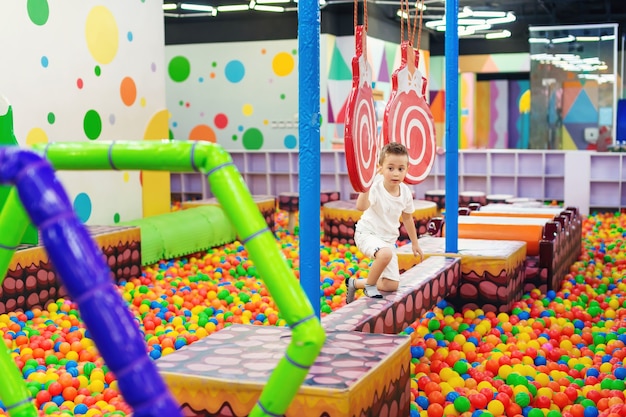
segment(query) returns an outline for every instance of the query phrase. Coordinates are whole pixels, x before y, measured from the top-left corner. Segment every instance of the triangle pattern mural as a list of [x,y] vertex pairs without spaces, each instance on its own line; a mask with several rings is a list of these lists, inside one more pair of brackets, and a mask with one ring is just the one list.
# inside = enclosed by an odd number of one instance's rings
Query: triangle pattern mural
[[329,90],[327,96],[328,97],[327,102],[327,122],[330,123],[335,123],[334,115],[331,102],[332,102],[330,95],[330,94]]
[[340,109],[336,114],[335,121],[335,123],[345,123],[345,116],[347,101],[347,99],[346,99]]
[[380,67],[378,73],[378,77],[377,81],[382,82],[390,82],[391,80],[387,59],[387,55],[386,50],[383,54],[380,64]]
[[492,57],[493,57],[493,55],[489,55],[487,60],[485,61],[481,72],[488,73],[498,72],[499,70],[498,66],[497,65],[494,61]]
[[328,80],[352,80],[352,72],[350,66],[346,62],[343,57],[338,47],[338,41],[334,46],[331,62],[330,68],[328,72]]
[[570,109],[573,105],[577,97],[580,92],[582,87],[580,83],[578,81],[574,82],[563,82],[562,109],[562,114],[567,115]]
[[325,39],[326,43],[325,48],[326,53],[325,54],[326,58],[325,60],[326,66],[325,70],[327,75],[329,73],[332,62],[332,56],[335,54],[329,53],[327,52],[330,51],[334,51],[335,46],[336,42],[336,37],[331,35],[324,35],[321,39],[321,41]]
[[566,128],[562,128],[562,149],[565,150],[578,150],[578,149],[574,141]]
[[597,110],[587,94],[585,90],[581,90],[576,99],[567,113],[564,119],[564,123],[593,123],[597,122],[598,116]]
[[367,49],[368,47],[368,60],[370,64],[372,72],[372,81],[374,82],[379,80],[379,70],[381,61],[383,58],[385,53],[384,46],[384,42],[377,39],[368,38]]
[[[329,80],[327,85],[328,91],[328,101],[332,102],[334,123],[343,123],[344,117],[341,113],[346,110],[337,110],[340,108],[345,108],[345,104],[347,101],[352,88],[352,82],[342,81],[335,81]],[[330,118],[330,106],[329,109],[329,113],[328,117]]]
[[352,59],[355,55],[355,36],[341,36],[336,38],[335,45],[347,67],[351,70]]
[[[399,61],[400,57],[399,50],[399,45],[395,45],[391,43],[385,43],[385,55],[387,62],[389,78],[389,81],[391,81],[391,74],[394,72],[395,68],[399,67]],[[396,64],[396,57],[399,60]]]
[[526,54],[513,53],[509,54],[496,54],[490,55],[491,59],[498,71],[503,72],[521,72],[530,71],[530,62]]

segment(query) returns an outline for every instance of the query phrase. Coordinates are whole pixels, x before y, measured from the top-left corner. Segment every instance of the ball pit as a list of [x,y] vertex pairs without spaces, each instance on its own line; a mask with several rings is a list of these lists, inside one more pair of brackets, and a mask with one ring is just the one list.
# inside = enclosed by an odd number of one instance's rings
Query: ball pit
[[[456,311],[444,302],[403,331],[412,339],[411,417],[499,417],[616,417],[625,415],[626,373],[626,283],[623,277],[626,266],[626,215],[599,214],[586,218],[583,227],[583,248],[580,258],[570,269],[561,289],[544,294],[534,291],[525,295],[509,314],[486,313],[480,310]],[[150,356],[155,360],[233,323],[281,326],[285,323],[241,244],[235,243],[182,259],[164,261],[146,268],[142,278],[121,284],[119,289],[144,332]],[[105,416],[126,415],[131,412],[119,394],[115,377],[102,361],[72,302],[61,299],[44,309],[0,315],[0,334],[22,373],[42,416]],[[344,277],[349,276],[367,277],[368,261],[352,246],[335,244],[321,247],[320,297],[323,316],[345,304]],[[287,216],[280,211],[277,217],[278,233],[283,253],[298,275],[298,237],[286,232]],[[8,415],[0,403],[0,416]]]

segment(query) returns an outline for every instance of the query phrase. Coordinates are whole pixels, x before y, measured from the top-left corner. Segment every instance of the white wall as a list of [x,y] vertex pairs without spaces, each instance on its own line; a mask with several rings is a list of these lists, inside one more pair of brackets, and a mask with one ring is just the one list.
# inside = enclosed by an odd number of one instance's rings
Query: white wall
[[[4,1],[0,17],[0,91],[12,104],[15,122],[15,134],[21,146],[41,142],[108,140],[142,140],[155,115],[165,110],[164,34],[161,1],[153,0],[138,1],[110,0],[103,2],[92,0],[70,0],[49,2]],[[139,172],[61,172],[60,176],[81,219],[89,224],[112,224],[117,220],[129,220],[142,217],[142,191]],[[102,123],[96,139],[90,139],[83,123],[89,111]],[[122,97],[122,86],[134,85],[137,94],[132,95],[132,88],[126,90],[126,104]],[[29,12],[28,4],[34,5]]]

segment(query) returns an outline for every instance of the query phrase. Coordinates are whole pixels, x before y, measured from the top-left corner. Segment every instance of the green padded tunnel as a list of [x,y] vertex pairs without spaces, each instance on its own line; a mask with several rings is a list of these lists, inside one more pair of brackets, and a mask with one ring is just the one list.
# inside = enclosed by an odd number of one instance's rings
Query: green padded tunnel
[[180,257],[232,242],[237,238],[235,229],[221,207],[209,205],[150,217],[122,223],[122,225],[140,226],[141,238],[141,250],[142,262],[143,266],[155,263],[160,260]]

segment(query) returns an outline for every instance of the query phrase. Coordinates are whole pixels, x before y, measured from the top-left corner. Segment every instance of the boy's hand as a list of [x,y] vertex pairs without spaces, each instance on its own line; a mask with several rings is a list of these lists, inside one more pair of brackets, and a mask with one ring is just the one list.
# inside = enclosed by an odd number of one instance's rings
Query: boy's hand
[[415,257],[419,256],[421,262],[423,259],[423,252],[419,245],[417,241],[413,241],[415,242],[412,242],[412,250]]

